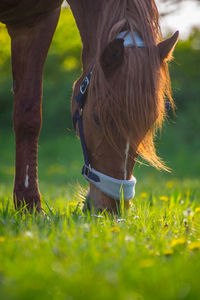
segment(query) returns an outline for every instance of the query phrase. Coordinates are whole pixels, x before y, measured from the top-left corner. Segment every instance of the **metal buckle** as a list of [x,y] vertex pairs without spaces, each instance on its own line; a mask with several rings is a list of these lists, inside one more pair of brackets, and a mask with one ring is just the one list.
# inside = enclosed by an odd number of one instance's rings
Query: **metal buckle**
[[82,83],[80,87],[80,91],[83,96],[86,92],[90,82],[88,77],[85,77],[85,78]]
[[166,101],[165,104],[165,109],[169,111],[171,110],[171,103],[168,101]]
[[83,167],[82,174],[88,177],[89,173],[91,169],[91,167],[89,164],[87,167],[86,163]]
[[84,165],[82,170],[82,174],[88,181],[93,183],[95,182],[97,182],[95,183],[100,182],[100,180],[99,176],[95,174],[92,170],[90,163],[89,165]]

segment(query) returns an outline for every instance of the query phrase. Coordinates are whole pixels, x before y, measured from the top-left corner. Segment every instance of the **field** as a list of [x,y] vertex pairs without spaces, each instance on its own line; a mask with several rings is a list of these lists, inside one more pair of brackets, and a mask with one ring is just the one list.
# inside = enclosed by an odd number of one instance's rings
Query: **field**
[[[200,242],[199,238],[200,232],[199,181],[194,182],[175,182],[160,183],[157,194],[144,192],[138,193],[129,212],[115,217],[109,216],[83,214],[81,210],[81,196],[74,196],[65,188],[54,190],[44,189],[45,195],[43,199],[43,204],[45,215],[33,216],[16,213],[11,204],[10,193],[5,185],[1,186],[0,207],[0,290],[1,300],[16,299],[172,299],[199,299]],[[141,184],[140,188],[146,188],[145,184]],[[187,189],[188,185],[192,189]]]
[[105,214],[97,215],[93,212],[83,214],[82,209],[84,198],[87,192],[87,184],[80,174],[83,161],[80,143],[74,134],[71,123],[70,108],[71,87],[73,82],[80,74],[81,67],[80,60],[81,43],[70,10],[63,10],[59,25],[48,57],[44,79],[43,126],[39,143],[39,179],[44,213],[40,215],[21,214],[13,209],[12,193],[14,174],[14,140],[11,117],[12,107],[12,96],[10,89],[12,84],[10,63],[9,40],[4,26],[0,24],[0,211],[0,300],[47,300],[111,299],[120,300],[155,300],[200,299],[200,157],[199,153],[200,145],[199,133],[200,129],[199,73],[200,65],[200,29],[194,29],[187,41],[180,41],[175,52],[175,61],[171,66],[172,85],[177,109],[177,117],[173,117],[170,111],[162,133],[158,135],[156,143],[158,152],[172,170],[170,174],[160,173],[147,166],[137,164],[134,174],[137,179],[136,196],[129,211],[122,210],[120,214],[116,216]]
[[[57,139],[56,144],[61,153],[57,149],[56,158],[53,162],[55,141],[42,142],[39,151],[41,158],[40,179],[43,201],[44,215],[25,215],[14,211],[12,201],[12,182],[14,149],[11,141],[5,147],[9,152],[0,151],[5,165],[0,167],[1,172],[0,199],[0,300],[27,299],[164,299],[196,299],[200,298],[199,283],[200,257],[200,179],[177,179],[171,175],[147,172],[143,166],[136,170],[138,180],[136,196],[129,211],[114,217],[110,215],[83,214],[81,209],[86,191],[86,184],[79,175],[82,162],[81,152],[79,141],[69,136],[64,139]],[[142,168],[144,172],[140,173]]]

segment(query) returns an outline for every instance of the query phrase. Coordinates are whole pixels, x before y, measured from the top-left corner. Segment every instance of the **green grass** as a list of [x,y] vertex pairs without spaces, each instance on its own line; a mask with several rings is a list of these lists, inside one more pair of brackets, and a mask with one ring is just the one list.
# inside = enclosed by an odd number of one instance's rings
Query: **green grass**
[[133,201],[131,209],[125,214],[114,217],[108,215],[100,216],[93,216],[82,213],[82,197],[78,186],[74,195],[66,186],[50,188],[43,185],[44,192],[43,205],[46,215],[32,216],[28,214],[24,215],[14,211],[10,194],[10,187],[4,184],[0,186],[0,290],[1,300],[18,299],[141,299],[200,299],[199,285],[200,253],[200,194],[199,189],[200,181],[173,181],[167,182],[161,181],[158,188],[154,191],[153,187],[148,189],[145,182],[140,184],[136,197]]
[[14,210],[12,200],[12,191],[14,168],[14,145],[12,133],[8,131],[0,133],[0,296],[1,300],[54,299],[58,300],[95,299],[137,300],[148,299],[192,299],[200,299],[199,281],[200,259],[200,181],[199,176],[188,178],[156,172],[144,166],[137,167],[134,173],[137,179],[136,196],[129,211],[115,217],[108,215],[97,216],[82,213],[83,199],[87,192],[87,185],[80,175],[82,163],[82,155],[80,143],[71,133],[67,132],[62,136],[52,135],[51,139],[41,136],[39,147],[39,175],[40,187],[43,197],[42,201],[45,215],[36,215],[22,214]]

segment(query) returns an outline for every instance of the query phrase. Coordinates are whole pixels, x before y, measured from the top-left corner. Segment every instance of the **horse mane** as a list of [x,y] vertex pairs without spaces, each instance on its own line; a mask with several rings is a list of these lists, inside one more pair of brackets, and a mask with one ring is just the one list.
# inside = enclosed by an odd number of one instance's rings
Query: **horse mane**
[[[165,61],[161,62],[158,54],[158,50],[156,46],[162,39],[160,30],[158,12],[154,0],[109,0],[104,7],[104,9],[99,18],[99,24],[97,30],[97,54],[90,86],[88,93],[88,100],[93,102],[94,111],[97,113],[101,127],[106,138],[116,149],[119,149],[119,140],[123,136],[123,140],[129,142],[135,154],[140,156],[156,168],[161,169],[168,170],[162,160],[157,156],[154,144],[154,139],[157,129],[162,127],[163,122],[166,116],[165,107],[165,97],[167,96],[174,108],[173,100],[171,94],[171,87],[167,62]],[[107,53],[107,69],[102,63],[102,55],[109,44],[116,40],[117,35],[124,30],[131,31],[133,38],[135,30],[139,33],[144,41],[145,47],[141,48],[135,47],[127,47],[122,51],[120,41],[114,45],[116,55]],[[112,64],[116,70],[115,72],[110,72]],[[124,55],[122,61],[120,61],[120,55]]]

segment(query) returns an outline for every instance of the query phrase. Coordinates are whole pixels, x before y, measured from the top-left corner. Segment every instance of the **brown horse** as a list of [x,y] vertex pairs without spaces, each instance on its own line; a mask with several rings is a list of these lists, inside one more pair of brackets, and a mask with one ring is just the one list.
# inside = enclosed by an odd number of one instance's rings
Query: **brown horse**
[[[90,164],[96,173],[89,170],[83,174],[88,178],[88,172],[95,175],[105,181],[105,186],[113,187],[115,182],[118,188],[124,179],[124,189],[130,185],[132,171],[138,154],[158,168],[166,168],[156,155],[153,143],[153,133],[157,126],[161,126],[165,115],[164,98],[167,94],[173,106],[170,90],[170,83],[166,61],[169,57],[178,39],[178,34],[163,42],[159,31],[158,14],[154,0],[68,0],[77,23],[83,43],[82,59],[83,63],[83,76],[75,83],[72,105],[72,113],[78,112],[81,117],[81,127],[76,131],[81,135],[81,128],[87,154]],[[24,200],[31,210],[34,205],[39,212],[41,207],[37,175],[37,147],[42,118],[41,109],[43,68],[47,54],[59,17],[62,0],[1,0],[0,7],[0,21],[5,23],[11,38],[14,100],[14,111],[13,115],[16,145],[16,166],[14,192],[15,207],[19,207]],[[92,200],[95,208],[116,211],[116,205],[119,199],[111,194],[102,191],[102,185],[99,189],[97,183],[90,181],[90,191],[88,195],[88,204],[90,208]],[[92,75],[87,95],[84,100],[83,116],[77,105],[75,98],[78,94],[82,80],[92,69]],[[136,39],[144,46],[139,47]]]

